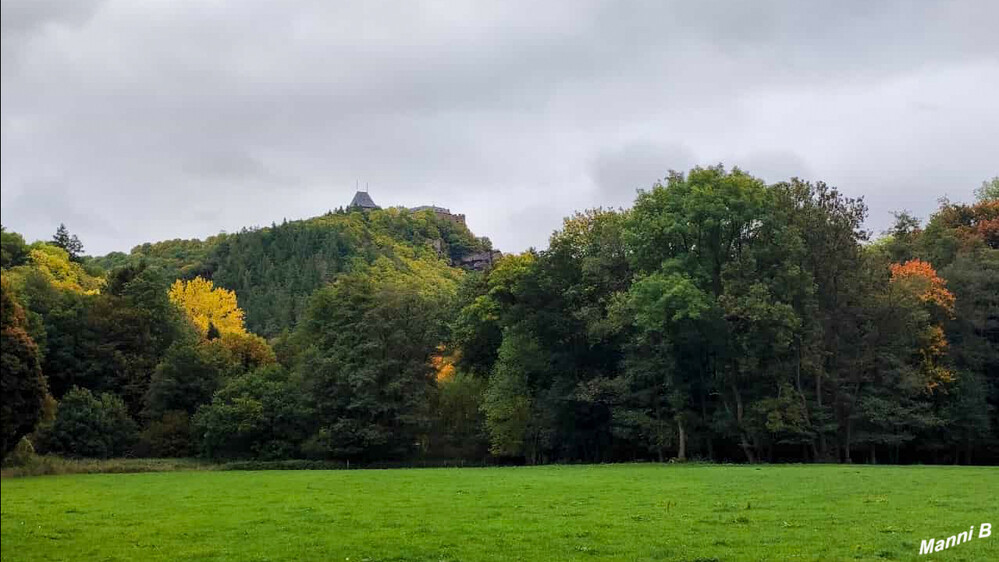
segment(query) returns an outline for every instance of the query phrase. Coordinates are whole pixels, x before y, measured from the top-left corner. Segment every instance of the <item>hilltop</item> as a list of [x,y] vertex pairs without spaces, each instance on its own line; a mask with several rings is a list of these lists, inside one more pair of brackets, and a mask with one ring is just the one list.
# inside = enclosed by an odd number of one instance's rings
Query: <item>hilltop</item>
[[190,279],[199,276],[213,280],[216,285],[235,291],[246,314],[247,328],[258,334],[272,336],[294,326],[304,310],[307,299],[316,290],[342,274],[384,258],[398,268],[409,269],[420,266],[436,275],[450,275],[449,269],[486,269],[498,254],[487,237],[476,237],[465,224],[465,217],[442,207],[426,206],[409,209],[401,207],[379,208],[366,192],[358,192],[350,206],[308,219],[275,223],[266,227],[245,228],[236,233],[223,233],[203,239],[180,239],[146,243],[135,247],[128,253],[116,252],[90,259],[105,270],[143,261],[162,268],[167,278]]

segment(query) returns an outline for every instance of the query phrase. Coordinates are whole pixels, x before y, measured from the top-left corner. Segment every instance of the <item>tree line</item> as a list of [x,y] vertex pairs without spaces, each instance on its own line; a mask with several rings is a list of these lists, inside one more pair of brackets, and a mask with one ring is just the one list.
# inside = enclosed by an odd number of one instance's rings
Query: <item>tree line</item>
[[863,227],[867,207],[823,184],[794,180],[769,185],[739,170],[719,166],[674,173],[638,195],[631,209],[592,209],[567,218],[544,250],[504,256],[486,273],[452,267],[463,254],[489,246],[464,228],[424,212],[339,210],[320,217],[196,241],[171,241],[97,258],[82,256],[82,244],[63,227],[51,242],[28,244],[17,234],[3,231],[3,456],[17,448],[71,456],[194,456],[263,459],[309,458],[366,462],[435,459],[525,463],[655,460],[996,463],[999,454],[999,177],[983,184],[973,204],[943,202],[926,223],[900,212],[892,229],[872,241]]

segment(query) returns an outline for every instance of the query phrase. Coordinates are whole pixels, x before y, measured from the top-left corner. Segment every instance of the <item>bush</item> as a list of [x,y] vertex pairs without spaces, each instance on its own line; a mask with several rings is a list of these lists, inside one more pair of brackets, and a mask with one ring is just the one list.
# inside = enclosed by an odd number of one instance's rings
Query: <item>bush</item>
[[26,437],[22,437],[15,447],[3,460],[3,466],[21,466],[31,461],[36,455],[34,447],[31,441]]
[[233,379],[216,394],[211,404],[201,407],[192,420],[193,427],[201,442],[202,452],[210,458],[241,458],[276,459],[295,457],[299,453],[300,445],[308,434],[311,416],[299,381],[295,380],[280,365],[269,365]]
[[30,455],[17,464],[6,462],[2,472],[2,478],[32,476],[70,474],[93,474],[104,473],[109,474],[176,471],[185,470],[216,470],[218,465],[206,464],[194,459],[69,459],[53,455]]
[[170,347],[152,375],[146,398],[145,415],[153,419],[160,419],[169,411],[184,411],[192,415],[200,405],[208,403],[224,377],[225,362],[219,355],[218,351],[211,347],[194,345],[188,342],[179,342]]
[[126,455],[137,440],[137,427],[129,415],[124,401],[117,395],[106,393],[95,396],[88,390],[73,386],[58,404],[54,424],[39,436],[45,452],[53,452],[76,457],[106,458]]
[[168,411],[161,418],[151,421],[146,429],[142,432],[140,445],[144,449],[140,454],[156,457],[186,457],[193,454],[190,417],[185,411]]

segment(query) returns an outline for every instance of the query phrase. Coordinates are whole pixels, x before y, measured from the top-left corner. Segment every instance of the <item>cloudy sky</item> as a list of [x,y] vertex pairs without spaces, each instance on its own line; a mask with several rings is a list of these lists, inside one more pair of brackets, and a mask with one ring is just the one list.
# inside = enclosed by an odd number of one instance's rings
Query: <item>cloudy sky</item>
[[142,241],[194,237],[316,215],[349,202],[357,181],[383,206],[436,203],[467,214],[469,226],[507,252],[546,246],[548,236],[572,210],[598,206],[628,206],[637,188],[646,188],[670,170],[720,162],[741,167],[771,182],[794,176],[826,182],[853,196],[864,196],[872,212],[867,227],[880,232],[899,208],[926,217],[941,196],[967,201],[981,181],[999,173],[999,1],[659,2],[437,2],[2,0],[2,223],[32,239],[49,237],[60,221],[79,234],[91,253],[125,250]]

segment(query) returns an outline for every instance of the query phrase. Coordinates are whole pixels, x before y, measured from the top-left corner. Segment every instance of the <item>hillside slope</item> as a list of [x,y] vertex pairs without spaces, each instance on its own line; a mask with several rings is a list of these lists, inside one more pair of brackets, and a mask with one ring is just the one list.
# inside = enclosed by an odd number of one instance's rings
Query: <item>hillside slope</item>
[[366,211],[338,211],[301,221],[287,221],[267,227],[247,229],[231,234],[221,234],[202,240],[174,240],[138,245],[128,254],[117,252],[92,259],[96,264],[108,269],[144,260],[163,269],[170,276],[187,280],[199,275],[213,280],[215,284],[236,291],[240,305],[246,312],[247,327],[255,333],[272,336],[294,326],[304,310],[305,302],[312,293],[341,274],[384,257],[400,268],[421,268],[433,275],[447,275],[467,257],[492,250],[488,239],[475,237],[466,226],[437,216],[430,210],[413,212],[399,207]]

